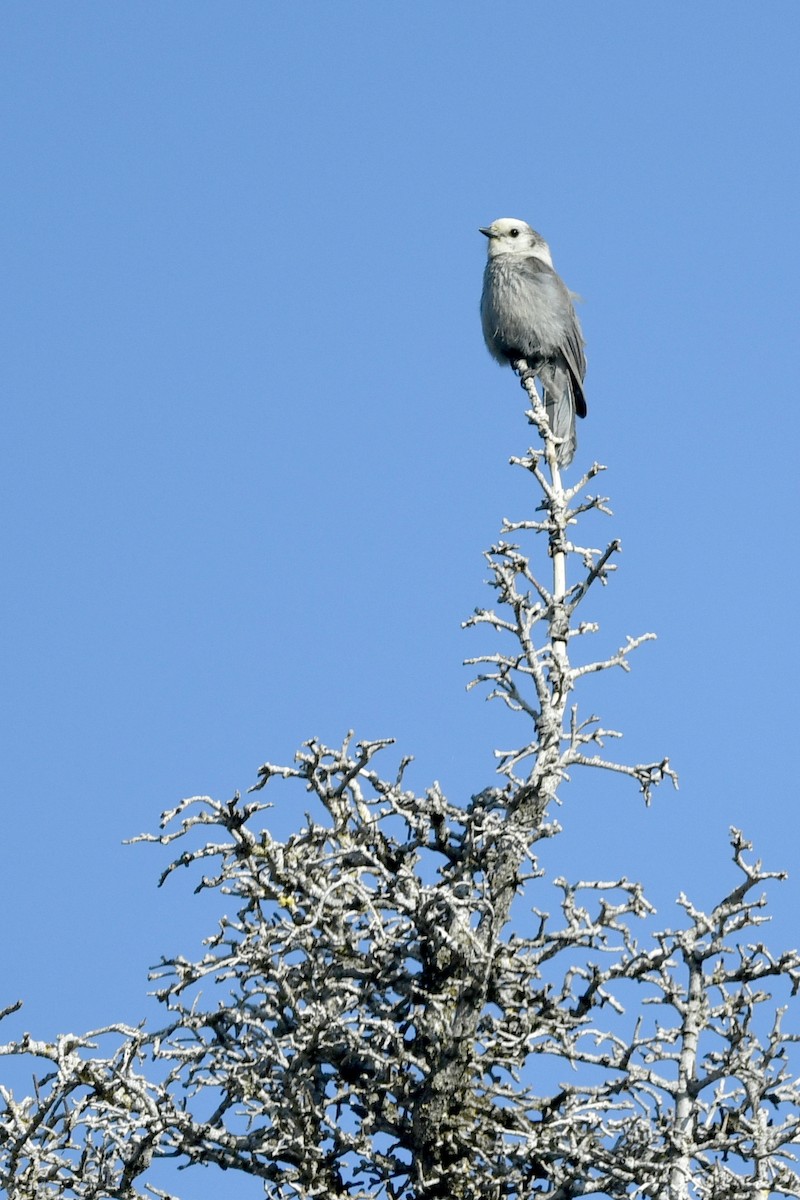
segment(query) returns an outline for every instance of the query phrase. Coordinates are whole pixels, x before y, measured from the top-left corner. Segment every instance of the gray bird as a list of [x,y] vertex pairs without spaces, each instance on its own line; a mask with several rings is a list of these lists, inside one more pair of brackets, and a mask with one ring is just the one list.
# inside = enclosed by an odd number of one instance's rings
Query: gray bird
[[523,220],[503,218],[480,230],[489,240],[481,303],[481,314],[484,337],[490,353],[503,365],[524,358],[541,382],[544,401],[552,431],[560,440],[556,457],[560,466],[569,466],[576,450],[575,413],[584,418],[587,408],[583,388],[586,365],[582,332],[572,301],[573,295],[555,271],[549,247],[542,237]]

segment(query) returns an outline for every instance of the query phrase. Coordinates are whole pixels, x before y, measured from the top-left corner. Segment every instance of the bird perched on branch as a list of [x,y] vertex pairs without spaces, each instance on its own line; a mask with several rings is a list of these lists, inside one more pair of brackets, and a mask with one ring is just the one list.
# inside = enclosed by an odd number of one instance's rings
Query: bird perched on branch
[[512,363],[524,358],[541,383],[545,406],[553,433],[558,438],[557,459],[560,466],[570,465],[576,448],[575,414],[583,418],[587,411],[583,387],[586,365],[582,332],[573,304],[573,295],[555,271],[549,247],[542,237],[522,220],[502,218],[480,230],[489,240],[481,303],[481,314],[484,337],[489,351],[501,364]]

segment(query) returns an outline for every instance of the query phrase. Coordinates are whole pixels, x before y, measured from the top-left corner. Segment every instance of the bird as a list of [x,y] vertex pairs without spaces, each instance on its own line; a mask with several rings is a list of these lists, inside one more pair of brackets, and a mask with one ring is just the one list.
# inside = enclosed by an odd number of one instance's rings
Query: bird
[[575,297],[555,271],[549,246],[542,236],[523,220],[502,218],[479,230],[489,239],[480,309],[485,342],[491,355],[504,366],[523,358],[540,381],[545,406],[553,434],[558,439],[556,457],[559,466],[566,467],[571,463],[577,446],[575,415],[585,417],[587,408],[583,385],[586,369],[583,335],[573,302]]

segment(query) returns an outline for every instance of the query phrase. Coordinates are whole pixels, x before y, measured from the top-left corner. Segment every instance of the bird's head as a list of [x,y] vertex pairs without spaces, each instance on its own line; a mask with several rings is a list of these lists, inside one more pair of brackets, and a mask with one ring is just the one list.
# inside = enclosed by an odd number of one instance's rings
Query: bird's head
[[489,239],[488,252],[490,258],[503,254],[513,254],[536,257],[552,268],[553,264],[549,247],[543,238],[524,221],[512,218],[500,218],[487,227],[481,227],[480,231]]

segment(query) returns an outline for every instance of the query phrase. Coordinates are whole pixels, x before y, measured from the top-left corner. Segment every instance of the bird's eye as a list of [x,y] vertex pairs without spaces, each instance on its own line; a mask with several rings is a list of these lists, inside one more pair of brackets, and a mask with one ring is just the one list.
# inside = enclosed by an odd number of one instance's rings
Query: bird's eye
[[511,237],[514,238],[518,237],[520,232],[518,228],[514,227],[509,232]]

